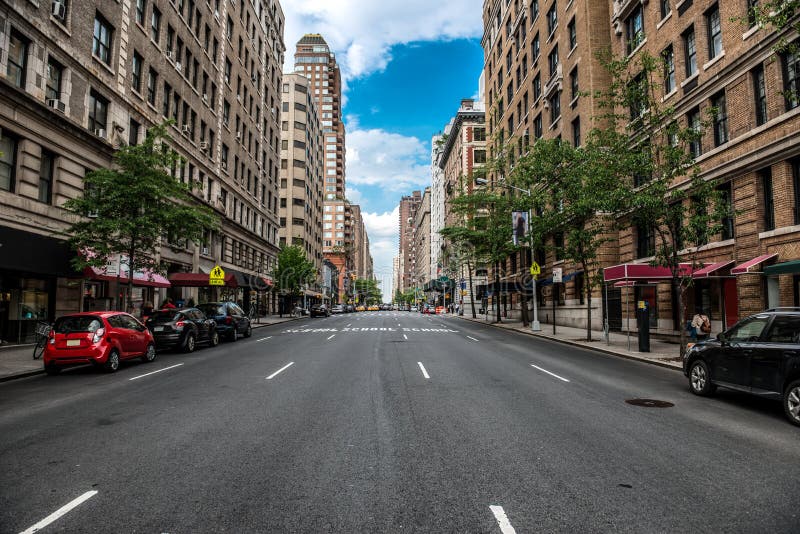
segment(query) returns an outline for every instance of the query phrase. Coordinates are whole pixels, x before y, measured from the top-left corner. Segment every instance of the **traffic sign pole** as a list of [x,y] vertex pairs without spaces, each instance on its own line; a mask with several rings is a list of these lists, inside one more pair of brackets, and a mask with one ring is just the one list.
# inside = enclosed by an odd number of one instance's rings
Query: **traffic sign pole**
[[531,322],[531,330],[535,332],[541,331],[541,326],[538,317],[538,303],[536,283],[538,274],[541,272],[541,268],[535,260],[533,253],[533,234],[530,227],[533,221],[533,210],[530,208],[528,217],[529,223],[529,232],[531,241],[530,245],[531,249],[531,269],[532,279],[533,301],[533,319]]

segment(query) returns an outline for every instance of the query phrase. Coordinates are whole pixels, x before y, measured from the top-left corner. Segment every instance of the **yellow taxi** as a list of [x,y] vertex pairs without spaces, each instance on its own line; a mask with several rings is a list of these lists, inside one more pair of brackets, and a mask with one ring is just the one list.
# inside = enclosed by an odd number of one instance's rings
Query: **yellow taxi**
[[379,306],[375,305],[371,305],[368,307],[368,311],[379,311]]
[[356,307],[356,311],[359,312],[367,311],[366,310],[366,308],[362,305],[360,305]]

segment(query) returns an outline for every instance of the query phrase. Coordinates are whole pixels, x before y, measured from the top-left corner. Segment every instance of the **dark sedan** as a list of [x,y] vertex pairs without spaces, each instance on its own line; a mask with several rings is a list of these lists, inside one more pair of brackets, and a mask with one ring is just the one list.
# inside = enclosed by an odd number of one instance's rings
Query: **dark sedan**
[[326,317],[330,316],[330,311],[326,304],[313,304],[310,309],[310,317]]
[[201,304],[197,307],[202,311],[210,318],[215,320],[219,335],[231,341],[237,341],[239,336],[250,337],[252,334],[252,326],[249,318],[239,305],[233,302],[213,302]]
[[187,352],[193,352],[199,343],[206,343],[213,347],[219,343],[219,334],[214,320],[209,318],[200,310],[196,308],[187,308],[179,310],[160,310],[154,313],[147,321],[147,326],[153,334],[157,346],[161,348],[168,348],[181,349]]

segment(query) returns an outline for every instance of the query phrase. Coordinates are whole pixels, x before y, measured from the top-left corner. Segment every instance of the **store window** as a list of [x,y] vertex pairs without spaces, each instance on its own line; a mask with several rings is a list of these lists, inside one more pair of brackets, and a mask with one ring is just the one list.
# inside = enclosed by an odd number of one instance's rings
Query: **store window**
[[16,139],[11,137],[5,131],[0,139],[0,190],[10,191],[14,192],[15,180],[15,173]]

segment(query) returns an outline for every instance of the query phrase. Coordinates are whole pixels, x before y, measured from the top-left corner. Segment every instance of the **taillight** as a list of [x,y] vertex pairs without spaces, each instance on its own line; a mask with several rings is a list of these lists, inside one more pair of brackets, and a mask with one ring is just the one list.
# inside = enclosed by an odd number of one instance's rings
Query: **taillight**
[[92,340],[93,343],[97,343],[101,340],[105,333],[105,328],[101,328],[94,332],[94,334]]
[[182,330],[185,325],[185,321],[180,320],[182,321],[177,321],[175,324],[175,329],[178,330]]
[[225,324],[229,325],[233,323],[233,320],[231,316],[226,316],[225,320]]
[[49,344],[54,345],[55,343],[55,332],[52,328],[48,335],[48,340]]

